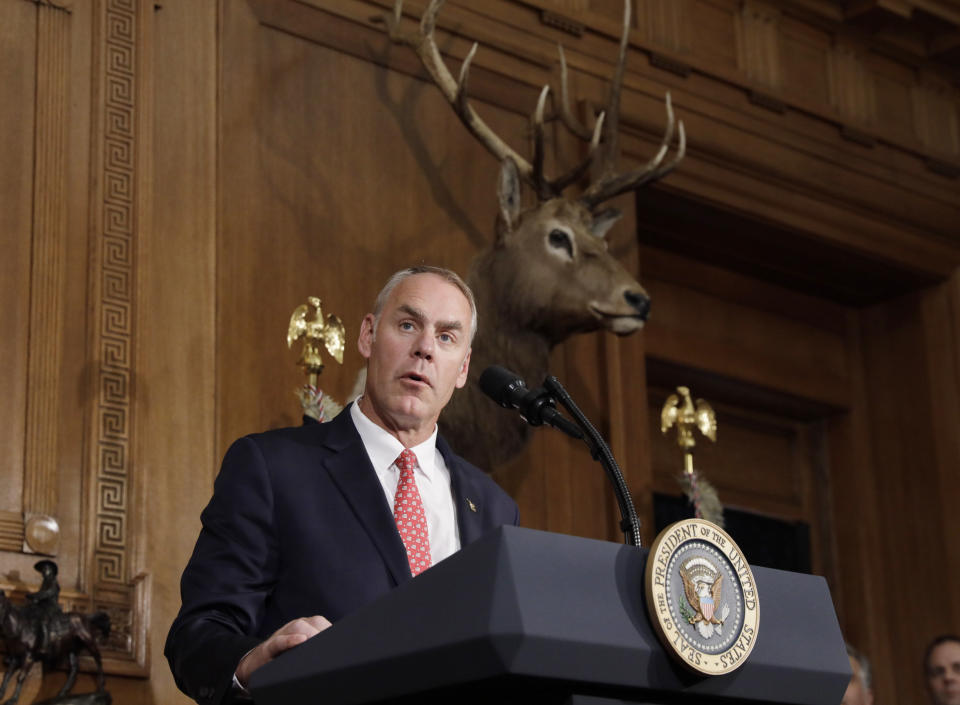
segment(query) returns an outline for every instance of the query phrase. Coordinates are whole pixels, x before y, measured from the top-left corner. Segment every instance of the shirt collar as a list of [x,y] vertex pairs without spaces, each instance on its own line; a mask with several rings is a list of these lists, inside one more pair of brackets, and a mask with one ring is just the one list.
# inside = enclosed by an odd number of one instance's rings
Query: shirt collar
[[[351,417],[373,466],[378,472],[393,465],[404,448],[403,444],[394,436],[368,418],[360,408],[359,402],[362,397],[358,397],[350,407]],[[435,471],[437,430],[436,424],[430,438],[410,449],[417,457],[419,469],[425,478],[431,481]]]

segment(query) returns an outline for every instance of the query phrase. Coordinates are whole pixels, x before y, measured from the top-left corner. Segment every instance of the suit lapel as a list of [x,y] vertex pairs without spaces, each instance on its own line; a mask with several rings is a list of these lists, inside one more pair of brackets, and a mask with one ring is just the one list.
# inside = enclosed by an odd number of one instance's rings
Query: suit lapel
[[483,510],[480,489],[463,469],[461,460],[453,454],[450,448],[442,438],[438,438],[437,444],[450,472],[452,493],[453,493],[461,546],[465,546],[481,537],[483,533]]
[[412,578],[404,547],[397,530],[391,509],[388,505],[381,485],[350,416],[350,405],[329,422],[330,427],[325,446],[332,451],[323,462],[325,468],[376,546],[394,580],[399,584]]

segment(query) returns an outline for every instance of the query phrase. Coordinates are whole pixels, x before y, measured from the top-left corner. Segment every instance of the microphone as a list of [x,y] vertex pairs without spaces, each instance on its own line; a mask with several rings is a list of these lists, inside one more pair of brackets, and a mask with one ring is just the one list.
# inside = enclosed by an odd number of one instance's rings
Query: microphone
[[522,379],[512,372],[498,365],[494,365],[485,369],[479,379],[479,384],[483,392],[504,408],[514,408],[519,410],[521,417],[532,426],[538,426],[545,423],[561,431],[574,438],[583,439],[583,433],[579,427],[561,414],[555,407],[555,399],[543,388],[529,390]]

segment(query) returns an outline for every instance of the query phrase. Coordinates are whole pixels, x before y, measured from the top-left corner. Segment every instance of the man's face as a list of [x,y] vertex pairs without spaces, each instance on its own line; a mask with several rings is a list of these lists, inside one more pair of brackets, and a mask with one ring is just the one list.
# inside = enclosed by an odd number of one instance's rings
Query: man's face
[[865,687],[861,668],[859,663],[853,658],[848,656],[852,672],[852,676],[842,700],[841,705],[872,705],[873,701],[872,691]]
[[953,641],[947,641],[934,648],[930,655],[927,665],[927,683],[934,705],[960,705],[960,643]]
[[432,432],[441,411],[451,397],[453,390],[465,386],[469,364],[471,311],[469,303],[457,287],[437,275],[427,273],[409,276],[394,288],[384,306],[374,335],[374,315],[369,313],[362,321],[358,349],[368,363],[366,386],[361,408],[368,417],[397,436],[407,445],[414,445],[426,439]]

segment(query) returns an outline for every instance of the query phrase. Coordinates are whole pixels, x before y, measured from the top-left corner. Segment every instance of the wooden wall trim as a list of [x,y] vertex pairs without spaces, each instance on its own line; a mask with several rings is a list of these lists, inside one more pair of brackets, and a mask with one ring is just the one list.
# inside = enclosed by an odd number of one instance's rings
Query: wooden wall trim
[[753,0],[744,0],[740,6],[734,26],[737,48],[738,61],[750,84],[774,91],[782,90],[783,74],[780,60],[779,23],[781,13],[774,8]]
[[[858,85],[896,63],[885,57],[882,62],[867,44],[837,28],[837,42],[823,41],[816,59],[823,63],[824,105],[808,105],[788,94],[789,82],[771,73],[762,80],[748,80],[742,71],[729,72],[704,64],[686,76],[646,66],[634,55],[628,62],[624,83],[621,126],[633,138],[621,140],[626,158],[646,161],[661,136],[664,123],[663,95],[670,89],[677,115],[686,122],[689,157],[664,185],[667,189],[821,239],[825,243],[904,265],[932,279],[946,278],[960,262],[960,248],[952,236],[960,213],[960,180],[950,178],[952,159],[900,131],[885,133],[881,123],[869,124],[876,112],[873,88]],[[526,115],[532,111],[539,88],[547,83],[557,88],[556,42],[564,42],[574,98],[597,106],[603,99],[615,56],[616,21],[590,10],[577,14],[587,27],[579,39],[541,22],[538,11],[557,7],[547,0],[524,0],[520,2],[446,6],[438,24],[438,45],[453,68],[465,57],[474,39],[480,42],[470,86],[471,97]],[[399,47],[388,49],[382,27],[371,21],[390,4],[385,0],[302,0],[296,3],[252,3],[262,23],[402,72],[423,75],[417,60]],[[929,90],[910,89],[910,101],[916,100],[918,134],[948,134],[960,114],[960,104],[944,86],[942,72],[927,67]],[[740,32],[764,31],[766,38],[743,39],[756,57],[784,56],[783,32],[775,46],[770,29],[787,21],[785,14],[760,13],[766,20],[736,25]],[[783,103],[786,112],[774,112],[749,100],[758,90]],[[665,52],[635,29],[630,38],[633,50]],[[791,33],[815,30],[790,17]],[[404,8],[415,18],[423,4]],[[919,76],[918,69],[901,66],[903,72]],[[688,54],[677,54],[676,61],[692,61]],[[770,88],[781,80],[783,93]],[[331,28],[339,19],[341,30]]]
[[21,551],[24,543],[24,524],[21,512],[9,511],[0,511],[0,551]]
[[[956,424],[960,416],[960,369],[957,365],[957,344],[959,319],[957,291],[958,272],[950,280],[926,293],[921,305],[924,339],[921,343],[926,352],[924,363],[930,371],[927,376],[928,396],[934,411],[931,415],[934,468],[917,468],[921,475],[920,482],[928,482],[939,489],[934,493],[940,502],[939,515],[942,536],[950,536],[954,530],[957,467],[960,463],[960,436],[956,432]],[[960,585],[960,555],[950,549],[937,558],[945,584]],[[953,625],[960,623],[960,599],[950,604],[941,605],[943,623]]]
[[81,571],[92,608],[106,610],[111,616],[112,628],[105,654],[105,667],[110,673],[147,676],[146,627],[149,581],[135,570],[136,537],[133,495],[136,478],[131,462],[133,417],[138,230],[141,226],[141,173],[143,98],[141,39],[144,7],[153,7],[138,0],[105,0],[99,8],[99,35],[94,41],[99,54],[93,79],[98,94],[93,107],[97,113],[92,163],[94,172],[91,202],[94,221],[91,245],[91,348],[89,359],[95,361],[95,391],[89,433],[87,524],[86,542],[89,564]]
[[24,454],[24,478],[23,507],[26,530],[22,547],[24,551],[56,555],[60,536],[58,523],[50,524],[44,519],[54,519],[58,505],[58,426],[52,420],[56,418],[62,392],[61,383],[62,322],[65,273],[66,225],[66,166],[68,114],[68,60],[71,36],[71,14],[49,6],[37,5],[37,52],[35,156],[30,296],[30,313],[28,354],[26,438]]
[[[921,74],[934,74],[948,82],[957,83],[958,76],[944,67],[922,56],[912,56],[903,51],[895,51],[884,41],[871,41],[858,32],[842,25],[842,17],[831,19],[819,12],[811,13],[797,3],[789,3],[782,7],[754,0],[743,2],[724,0],[717,4],[729,12],[733,30],[730,37],[737,45],[725,48],[738,57],[737,66],[729,67],[705,61],[689,50],[689,44],[679,42],[674,38],[665,44],[656,40],[664,33],[650,30],[636,22],[630,38],[630,45],[643,52],[664,55],[713,80],[737,86],[746,95],[762,86],[773,90],[786,106],[839,127],[846,121],[870,124],[866,116],[839,110],[837,103],[820,103],[809,99],[803,87],[795,87],[783,81],[779,58],[784,50],[784,38],[777,25],[781,17],[788,17],[795,22],[828,35],[832,42],[823,48],[830,57],[836,49],[847,55],[852,51],[862,57],[873,55],[887,57],[915,74],[911,82],[919,86]],[[910,153],[936,152],[960,165],[960,152],[938,144],[925,146],[918,133],[902,134],[880,123],[871,125],[875,135]],[[615,19],[590,9],[576,14],[576,19],[589,30],[612,39],[619,36],[619,25]],[[519,0],[523,4],[541,10],[554,7],[554,0]],[[875,68],[867,65],[859,77],[870,83],[878,79]],[[857,89],[857,85],[844,83],[834,85],[839,90]],[[947,108],[955,115],[960,113],[960,104],[955,103]],[[690,0],[675,0],[676,4],[686,7],[695,4]],[[640,0],[641,11],[654,0]],[[690,7],[687,14],[696,12],[696,8]],[[701,36],[700,41],[711,41]]]

